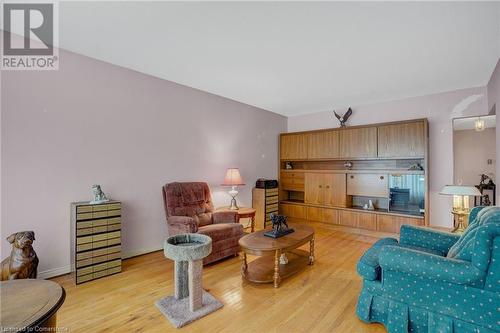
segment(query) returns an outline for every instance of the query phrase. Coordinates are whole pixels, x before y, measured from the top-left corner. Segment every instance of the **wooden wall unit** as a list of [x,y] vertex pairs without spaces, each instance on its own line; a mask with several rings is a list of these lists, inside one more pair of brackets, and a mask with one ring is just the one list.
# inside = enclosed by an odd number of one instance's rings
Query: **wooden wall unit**
[[[401,224],[428,225],[428,124],[426,119],[414,120],[293,133],[283,133],[280,137],[280,212],[293,218],[336,224],[351,227],[398,234]],[[381,205],[389,205],[389,175],[395,173],[425,175],[425,214],[417,216],[389,211],[383,207],[372,211],[367,211],[351,205],[362,205],[363,199],[379,198]],[[293,165],[292,171],[284,167],[287,161]],[[418,163],[424,170],[409,169]],[[345,161],[354,163],[349,169],[344,166]]]

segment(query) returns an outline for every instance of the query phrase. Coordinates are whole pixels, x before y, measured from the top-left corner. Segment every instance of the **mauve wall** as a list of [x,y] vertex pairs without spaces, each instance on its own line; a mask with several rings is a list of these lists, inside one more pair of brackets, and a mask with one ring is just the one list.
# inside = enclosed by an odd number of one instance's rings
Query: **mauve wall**
[[[486,92],[486,87],[455,91],[376,104],[359,106],[353,106],[353,114],[348,123],[350,125],[358,125],[422,118],[427,118],[429,122],[429,142],[430,148],[429,159],[430,225],[452,226],[452,218],[450,212],[452,198],[438,194],[442,187],[453,182],[453,143],[452,118],[488,114],[488,104]],[[338,127],[338,122],[331,111],[327,111],[308,115],[288,117],[288,128],[289,132],[323,128]],[[337,113],[342,113],[346,110],[337,110]]]
[[[488,110],[492,110],[494,106],[497,117],[496,118],[497,125],[496,126],[496,143],[497,141],[496,149],[496,153],[497,159],[500,157],[500,59],[496,65],[495,69],[487,86],[488,100]],[[497,169],[496,168],[497,183],[498,185],[498,179],[500,179],[500,164],[497,160]],[[497,205],[500,205],[500,191],[497,191]]]
[[28,229],[36,232],[35,248],[40,258],[39,272],[45,272],[42,276],[64,273],[70,264],[70,201],[89,200],[91,184],[101,184],[104,191],[113,198],[123,202],[123,251],[127,255],[160,249],[166,232],[161,190],[163,184],[174,181],[206,181],[211,185],[216,206],[227,205],[230,200],[226,190],[219,187],[227,167],[239,167],[247,185],[240,190],[239,202],[243,205],[251,205],[251,188],[258,177],[276,178],[277,174],[278,133],[286,131],[286,118],[254,107],[65,51],[60,51],[60,70],[41,72],[3,72],[1,80],[1,114],[2,184],[1,240],[2,258],[11,250],[4,238],[13,232]]

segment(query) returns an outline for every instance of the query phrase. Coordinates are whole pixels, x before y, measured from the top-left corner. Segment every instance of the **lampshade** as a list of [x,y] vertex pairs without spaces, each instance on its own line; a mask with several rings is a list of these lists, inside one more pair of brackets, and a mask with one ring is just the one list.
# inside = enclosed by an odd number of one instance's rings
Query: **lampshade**
[[471,196],[480,196],[482,195],[480,191],[475,187],[473,186],[451,185],[447,185],[445,186],[444,186],[440,193],[440,194],[447,195],[452,195]]
[[223,186],[230,186],[245,185],[242,179],[238,168],[228,168],[224,179]]

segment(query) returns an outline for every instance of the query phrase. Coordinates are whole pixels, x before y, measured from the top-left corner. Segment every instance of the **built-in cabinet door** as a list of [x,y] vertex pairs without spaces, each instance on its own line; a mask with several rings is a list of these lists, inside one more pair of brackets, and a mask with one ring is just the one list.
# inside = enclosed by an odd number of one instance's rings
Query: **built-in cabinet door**
[[339,136],[340,148],[340,157],[351,158],[377,157],[377,127],[367,127],[365,128],[357,128],[340,130]]
[[305,203],[322,205],[324,202],[324,193],[323,189],[324,183],[324,174],[316,173],[305,173]]
[[418,157],[423,158],[425,150],[425,128],[423,121],[416,122],[378,126],[378,157],[390,158],[399,157]]
[[306,219],[307,217],[306,210],[306,206],[293,204],[284,204],[280,203],[279,206],[279,210],[280,214],[293,218],[302,219]]
[[307,159],[308,134],[288,134],[280,136],[280,158],[283,160],[288,160]]
[[344,210],[340,210],[339,212],[338,223],[340,225],[350,227],[357,227],[358,213],[353,211]]
[[386,198],[389,196],[388,181],[388,174],[363,174],[351,174],[347,175],[347,195],[358,196],[379,197]]
[[327,205],[345,207],[347,206],[346,187],[346,174],[342,173],[326,174],[324,176],[325,189],[324,204]]
[[339,132],[337,131],[331,130],[329,131],[313,132],[308,135],[308,159],[322,159],[337,158],[340,156],[339,137]]

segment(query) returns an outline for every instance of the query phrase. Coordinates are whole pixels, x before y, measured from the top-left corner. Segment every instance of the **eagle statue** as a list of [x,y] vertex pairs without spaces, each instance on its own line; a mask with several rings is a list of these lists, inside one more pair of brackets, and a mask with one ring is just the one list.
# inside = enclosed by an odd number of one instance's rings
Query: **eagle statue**
[[346,113],[342,116],[341,116],[334,111],[333,111],[336,117],[340,122],[340,125],[341,127],[345,127],[347,121],[352,114],[352,110],[349,106],[349,108]]

